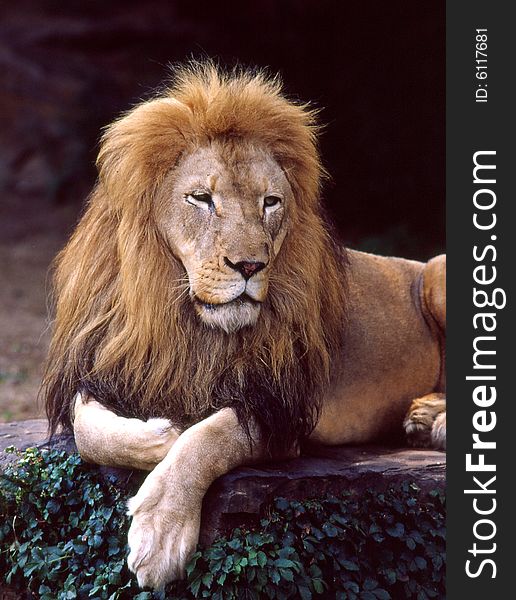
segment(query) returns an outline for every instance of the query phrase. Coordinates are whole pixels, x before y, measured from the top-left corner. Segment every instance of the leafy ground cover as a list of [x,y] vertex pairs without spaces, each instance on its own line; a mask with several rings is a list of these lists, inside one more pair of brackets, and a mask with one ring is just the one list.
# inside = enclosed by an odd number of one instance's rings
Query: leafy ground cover
[[97,599],[171,600],[196,598],[239,599],[335,598],[339,600],[388,600],[445,598],[445,507],[443,494],[437,491],[424,495],[413,482],[381,493],[371,490],[357,497],[350,494],[301,502],[276,499],[263,516],[259,527],[252,531],[237,529],[228,537],[196,552],[188,566],[186,580],[169,586],[162,592],[141,591],[126,566],[126,537],[129,521],[126,512],[127,495],[135,491],[140,482],[135,477],[133,490],[123,492],[95,468],[85,464],[77,454],[31,449],[17,455],[16,459],[0,476],[0,575],[10,585],[21,590],[30,590],[40,600]]

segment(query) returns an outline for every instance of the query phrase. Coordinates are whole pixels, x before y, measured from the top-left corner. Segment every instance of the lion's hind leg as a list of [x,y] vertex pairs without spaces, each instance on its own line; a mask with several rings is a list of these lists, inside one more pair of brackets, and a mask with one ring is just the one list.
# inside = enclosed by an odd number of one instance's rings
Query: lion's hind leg
[[166,419],[151,419],[144,421],[137,419],[120,417],[92,398],[83,398],[81,394],[77,394],[74,401],[74,417],[73,426],[75,442],[82,458],[88,462],[109,466],[146,470],[152,470],[166,455],[181,433]]
[[403,424],[407,438],[408,443],[413,446],[426,447],[431,447],[444,450],[446,447],[446,399],[445,394],[439,393],[432,393],[416,399],[412,403],[406,416]]

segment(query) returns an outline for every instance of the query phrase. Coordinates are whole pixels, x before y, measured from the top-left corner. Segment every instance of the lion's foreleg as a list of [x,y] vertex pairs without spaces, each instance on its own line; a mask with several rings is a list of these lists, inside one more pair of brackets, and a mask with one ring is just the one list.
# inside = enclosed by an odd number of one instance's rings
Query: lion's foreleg
[[414,400],[411,405],[403,423],[408,442],[414,446],[420,446],[424,447],[429,446],[439,449],[446,449],[446,399],[445,394],[439,393],[433,393]]
[[251,430],[253,442],[249,441],[233,410],[228,408],[222,410],[185,431],[179,438],[166,457],[147,477],[136,496],[129,501],[129,512],[133,518],[129,533],[130,553],[128,559],[129,568],[136,573],[140,585],[159,588],[169,581],[183,577],[187,560],[194,551],[198,540],[202,500],[209,486],[214,480],[237,466],[257,461],[264,457],[264,451],[257,430]]
[[76,445],[82,458],[87,461],[102,465],[148,470],[152,470],[166,455],[180,434],[167,419],[152,419],[145,421],[120,417],[93,399],[86,400],[78,393],[75,399],[73,428]]

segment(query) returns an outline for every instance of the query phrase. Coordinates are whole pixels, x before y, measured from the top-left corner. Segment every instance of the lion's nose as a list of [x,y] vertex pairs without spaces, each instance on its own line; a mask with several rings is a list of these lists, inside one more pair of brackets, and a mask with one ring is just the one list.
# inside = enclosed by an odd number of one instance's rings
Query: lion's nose
[[256,261],[241,261],[234,263],[225,256],[225,262],[228,266],[237,271],[243,276],[245,280],[249,279],[255,274],[267,266],[264,262]]

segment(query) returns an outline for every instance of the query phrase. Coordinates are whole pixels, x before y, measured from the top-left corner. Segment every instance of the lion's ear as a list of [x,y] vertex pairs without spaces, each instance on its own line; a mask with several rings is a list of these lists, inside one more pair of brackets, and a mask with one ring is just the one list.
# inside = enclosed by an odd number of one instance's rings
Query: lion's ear
[[157,187],[175,163],[185,146],[185,139],[181,132],[185,127],[189,119],[188,108],[183,104],[172,99],[158,98],[138,105],[106,128],[101,140],[101,147],[97,161],[99,172],[99,184],[103,187],[109,203],[116,211],[130,211],[136,208],[140,214],[145,210],[145,202],[152,198]]

